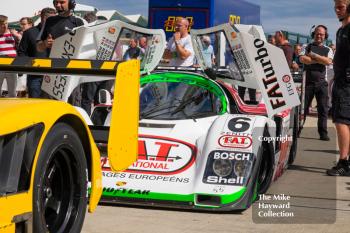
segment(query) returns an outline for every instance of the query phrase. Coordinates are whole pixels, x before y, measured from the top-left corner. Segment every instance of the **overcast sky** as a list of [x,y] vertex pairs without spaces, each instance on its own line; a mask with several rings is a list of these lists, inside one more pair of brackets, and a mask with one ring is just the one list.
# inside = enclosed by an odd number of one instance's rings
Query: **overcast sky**
[[[310,28],[314,25],[322,24],[328,27],[331,40],[335,38],[335,33],[340,24],[337,20],[333,8],[333,0],[263,0],[246,0],[249,2],[257,4],[261,6],[261,19],[265,32],[271,33],[277,30],[285,30],[305,34],[309,34]],[[122,0],[77,0],[78,3],[90,5],[94,6],[101,10],[110,10],[115,9],[125,14],[141,14],[147,17],[148,13],[148,0],[134,0],[130,1]],[[235,0],[226,0],[230,2]]]

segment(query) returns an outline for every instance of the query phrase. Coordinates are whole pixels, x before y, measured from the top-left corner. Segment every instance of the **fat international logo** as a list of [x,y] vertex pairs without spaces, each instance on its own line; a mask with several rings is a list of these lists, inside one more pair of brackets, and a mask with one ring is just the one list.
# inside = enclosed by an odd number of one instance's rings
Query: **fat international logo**
[[[189,143],[176,139],[156,136],[140,135],[138,143],[138,152],[139,150],[138,160],[131,165],[125,172],[149,174],[167,175],[171,175],[180,173],[186,170],[193,165],[196,157],[197,150],[195,146]],[[107,158],[102,158],[101,160],[102,170],[107,171],[111,171]]]

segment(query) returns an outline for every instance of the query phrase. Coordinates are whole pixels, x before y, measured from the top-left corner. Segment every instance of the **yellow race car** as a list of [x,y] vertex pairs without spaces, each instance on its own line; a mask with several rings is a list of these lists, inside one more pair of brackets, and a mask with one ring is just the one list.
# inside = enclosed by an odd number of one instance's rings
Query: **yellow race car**
[[[0,99],[0,233],[9,232],[80,232],[85,216],[88,200],[88,182],[92,182],[89,200],[89,212],[94,211],[100,198],[102,190],[100,160],[100,154],[93,139],[91,130],[84,121],[80,113],[72,106],[64,102],[52,100],[36,99]],[[139,82],[140,62],[135,60],[122,63],[107,61],[102,61],[47,59],[0,58],[0,71],[12,72],[56,74],[113,75],[117,69],[112,123],[110,129],[109,138],[115,143],[109,144],[108,153],[114,170],[123,170],[136,160],[137,150],[137,137],[139,102]]]

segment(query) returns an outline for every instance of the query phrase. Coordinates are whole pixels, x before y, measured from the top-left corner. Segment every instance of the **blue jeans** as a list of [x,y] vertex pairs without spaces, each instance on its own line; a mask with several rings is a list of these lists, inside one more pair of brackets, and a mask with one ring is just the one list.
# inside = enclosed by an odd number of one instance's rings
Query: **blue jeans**
[[27,80],[28,96],[31,98],[40,98],[41,94],[41,86],[43,78],[42,76],[34,75],[29,75],[27,76]]

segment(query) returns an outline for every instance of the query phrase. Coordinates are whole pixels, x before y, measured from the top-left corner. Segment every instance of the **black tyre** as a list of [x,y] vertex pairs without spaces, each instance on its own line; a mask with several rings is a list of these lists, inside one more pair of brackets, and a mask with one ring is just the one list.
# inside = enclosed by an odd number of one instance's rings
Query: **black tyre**
[[294,114],[293,129],[293,131],[292,135],[293,139],[292,145],[290,149],[290,152],[288,160],[288,165],[292,165],[294,162],[296,157],[297,151],[298,140],[299,130],[299,114],[297,113],[298,111]]
[[[262,159],[260,163],[258,176],[257,181],[258,187],[258,191],[257,189],[258,194],[262,194],[266,193],[266,192],[270,186],[273,177],[274,167],[273,150],[273,146],[270,146],[269,143],[264,141],[262,144],[261,151],[261,155]],[[267,128],[265,128],[264,133],[264,137],[269,137],[268,133]]]
[[79,137],[72,127],[64,123],[57,123],[50,131],[44,141],[36,167],[34,181],[33,204],[33,232],[44,232],[57,233],[80,232],[84,221],[87,204],[87,164],[83,147]]

